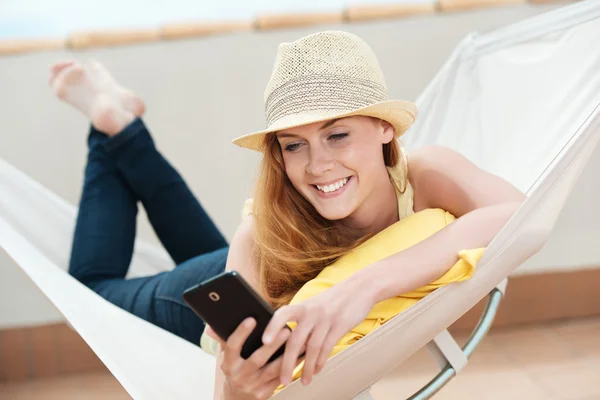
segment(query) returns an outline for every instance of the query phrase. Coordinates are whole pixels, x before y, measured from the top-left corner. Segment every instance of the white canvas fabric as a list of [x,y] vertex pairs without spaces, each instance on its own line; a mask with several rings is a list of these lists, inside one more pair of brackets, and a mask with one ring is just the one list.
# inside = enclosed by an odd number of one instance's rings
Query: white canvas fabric
[[[473,306],[545,242],[572,187],[593,151],[600,136],[600,54],[595,43],[600,34],[600,2],[590,0],[577,3],[485,35],[472,35],[459,44],[452,56],[417,101],[420,110],[417,122],[402,139],[409,149],[427,144],[443,144],[460,151],[482,167],[507,179],[528,193],[528,200],[491,243],[471,280],[438,290],[331,360],[308,388],[295,382],[274,397],[278,399],[349,399],[364,390],[432,339]],[[110,304],[69,276],[66,272],[76,209],[20,171],[0,159],[0,244],[66,318],[134,399],[212,399],[215,360],[197,347]],[[138,241],[130,276],[146,275],[168,268],[172,263],[163,250]]]
[[573,7],[561,8],[483,36],[471,35],[461,42],[452,57],[417,101],[419,114],[415,124],[402,139],[409,148],[430,144],[440,144],[454,148],[483,168],[505,178],[525,192],[531,189],[531,185],[570,139],[573,128],[581,124],[595,107],[599,99],[600,75],[598,71],[600,55],[592,38],[597,37],[600,27],[594,2],[585,2]]

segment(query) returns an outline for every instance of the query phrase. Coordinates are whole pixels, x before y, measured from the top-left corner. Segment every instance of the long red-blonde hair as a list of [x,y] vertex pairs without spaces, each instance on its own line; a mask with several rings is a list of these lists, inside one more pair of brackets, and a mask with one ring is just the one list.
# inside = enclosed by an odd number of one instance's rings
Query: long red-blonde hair
[[[253,204],[253,210],[256,260],[259,271],[259,283],[268,300],[274,308],[278,308],[290,302],[298,290],[308,281],[314,278],[327,266],[367,239],[368,237],[346,226],[342,226],[322,217],[315,209],[294,187],[288,178],[285,170],[281,148],[275,134],[267,134],[264,140],[264,154],[260,167]],[[385,165],[389,167],[396,166],[400,160],[401,154],[399,144],[396,140],[382,146]]]

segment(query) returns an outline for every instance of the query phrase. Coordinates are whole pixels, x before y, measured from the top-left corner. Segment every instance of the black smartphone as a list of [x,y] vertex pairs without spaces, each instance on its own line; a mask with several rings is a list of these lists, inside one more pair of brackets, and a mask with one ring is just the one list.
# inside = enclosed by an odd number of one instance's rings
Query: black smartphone
[[[246,360],[255,351],[262,346],[262,335],[273,315],[274,311],[266,301],[235,271],[227,271],[190,288],[184,291],[183,299],[201,319],[211,327],[219,337],[226,341],[229,337],[246,318],[251,317],[256,320],[256,326],[247,339],[242,348],[241,355]],[[272,355],[268,362],[273,361],[283,354],[285,347],[285,343]]]

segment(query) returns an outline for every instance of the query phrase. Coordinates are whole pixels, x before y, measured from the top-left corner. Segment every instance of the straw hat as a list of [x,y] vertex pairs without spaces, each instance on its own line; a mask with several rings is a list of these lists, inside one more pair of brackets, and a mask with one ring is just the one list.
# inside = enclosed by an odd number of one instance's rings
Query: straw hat
[[242,136],[232,140],[235,145],[262,152],[264,135],[294,127],[333,119],[356,115],[370,116],[382,119],[392,124],[397,138],[404,133],[415,120],[417,109],[412,102],[388,99],[386,84],[377,59],[368,45],[355,35],[346,32],[334,31],[327,31],[309,35],[291,43],[280,43],[273,71],[264,93],[265,114],[267,123],[267,129]]

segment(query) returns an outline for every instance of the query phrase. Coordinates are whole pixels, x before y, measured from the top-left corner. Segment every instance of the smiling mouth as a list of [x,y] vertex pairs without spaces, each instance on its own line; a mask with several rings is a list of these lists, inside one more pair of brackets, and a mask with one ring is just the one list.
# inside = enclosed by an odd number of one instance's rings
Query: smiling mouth
[[339,180],[331,184],[322,186],[323,185],[312,185],[315,187],[320,191],[324,193],[332,193],[337,191],[344,187],[352,177],[348,177]]

